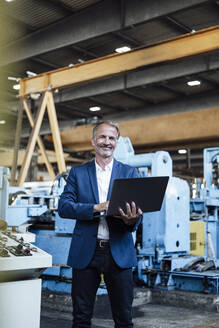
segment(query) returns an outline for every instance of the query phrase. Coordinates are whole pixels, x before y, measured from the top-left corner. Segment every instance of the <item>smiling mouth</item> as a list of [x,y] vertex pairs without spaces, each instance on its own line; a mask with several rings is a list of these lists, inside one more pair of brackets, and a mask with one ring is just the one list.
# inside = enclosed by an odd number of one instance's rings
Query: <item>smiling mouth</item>
[[102,146],[99,148],[107,150],[112,150],[112,147],[106,146]]

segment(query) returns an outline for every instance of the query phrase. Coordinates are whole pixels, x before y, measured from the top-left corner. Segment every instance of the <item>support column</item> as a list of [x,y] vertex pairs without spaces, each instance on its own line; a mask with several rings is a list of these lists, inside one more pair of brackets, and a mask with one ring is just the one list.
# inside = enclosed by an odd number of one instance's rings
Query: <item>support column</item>
[[48,91],[48,103],[47,107],[50,124],[51,128],[54,146],[57,159],[59,173],[65,172],[66,171],[66,167],[63,150],[61,140],[57,117],[55,107],[53,95],[51,90],[49,93]]
[[42,99],[38,109],[37,112],[32,131],[30,136],[29,139],[25,154],[25,158],[22,164],[18,179],[17,186],[22,186],[26,178],[31,159],[33,154],[34,148],[36,144],[37,138],[39,135],[39,133],[42,122],[46,107],[47,103],[48,92],[45,92],[42,97]]
[[[39,135],[37,138],[37,142],[43,158],[47,169],[52,180],[56,179],[55,178],[55,173],[47,155],[46,150],[43,143],[42,139]],[[33,129],[34,124],[34,120],[30,109],[27,103],[26,99],[25,98],[23,102],[25,110],[31,126]]]
[[18,158],[18,154],[20,146],[21,132],[22,128],[23,110],[23,97],[21,97],[19,102],[18,115],[16,129],[15,138],[15,142],[14,149],[12,166],[11,173],[10,185],[13,186],[15,185],[17,164]]

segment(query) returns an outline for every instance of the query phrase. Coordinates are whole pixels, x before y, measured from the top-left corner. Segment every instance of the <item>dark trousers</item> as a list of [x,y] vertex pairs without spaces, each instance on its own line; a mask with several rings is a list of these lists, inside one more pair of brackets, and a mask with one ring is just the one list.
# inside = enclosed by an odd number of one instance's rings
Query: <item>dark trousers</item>
[[132,319],[133,286],[133,278],[132,269],[122,269],[117,266],[112,257],[109,247],[110,246],[101,248],[97,245],[93,259],[87,268],[81,270],[73,269],[72,290],[73,312],[73,328],[90,328],[96,294],[98,288],[100,283],[100,274],[104,273],[104,279],[107,289],[111,305],[112,314],[115,324],[115,328],[133,328]]

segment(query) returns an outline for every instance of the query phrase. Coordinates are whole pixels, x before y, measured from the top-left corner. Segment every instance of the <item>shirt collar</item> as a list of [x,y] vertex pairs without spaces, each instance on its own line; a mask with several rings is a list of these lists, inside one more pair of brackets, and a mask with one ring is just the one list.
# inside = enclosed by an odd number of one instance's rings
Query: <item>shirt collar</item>
[[107,165],[106,166],[104,171],[101,167],[100,167],[96,161],[96,160],[95,158],[95,163],[96,169],[98,172],[107,171],[112,171],[112,170],[114,159],[112,159],[112,161]]

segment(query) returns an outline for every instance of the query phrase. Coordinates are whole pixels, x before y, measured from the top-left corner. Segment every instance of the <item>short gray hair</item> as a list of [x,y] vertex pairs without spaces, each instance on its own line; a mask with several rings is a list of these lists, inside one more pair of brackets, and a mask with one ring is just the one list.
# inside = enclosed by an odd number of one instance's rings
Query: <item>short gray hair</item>
[[99,121],[98,124],[97,122],[93,128],[93,138],[94,140],[96,136],[96,132],[99,126],[103,124],[106,124],[111,126],[115,128],[117,132],[117,139],[119,139],[120,133],[119,126],[116,122],[110,121]]

